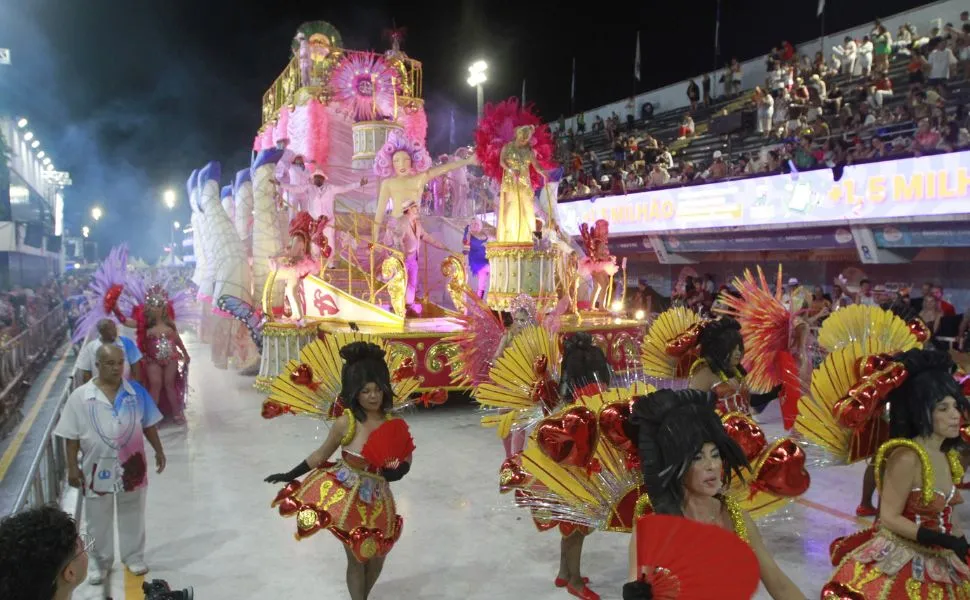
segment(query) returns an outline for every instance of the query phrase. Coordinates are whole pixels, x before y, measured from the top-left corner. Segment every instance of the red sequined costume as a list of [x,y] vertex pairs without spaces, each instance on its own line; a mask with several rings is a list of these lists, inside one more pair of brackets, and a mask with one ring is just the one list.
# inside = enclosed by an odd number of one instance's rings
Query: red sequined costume
[[[878,519],[871,528],[834,541],[831,548],[832,561],[837,568],[830,581],[823,589],[823,599],[836,598],[901,600],[970,598],[970,567],[950,550],[928,547],[900,536],[882,527]],[[963,472],[956,451],[951,450],[947,456],[951,466],[950,472],[937,477],[926,451],[914,441],[903,439],[892,439],[881,446],[877,454],[875,464],[878,479],[890,454],[901,447],[917,452],[923,471],[922,487],[912,489],[902,516],[925,528],[952,534],[952,508],[963,502],[956,485],[962,480]]]
[[[400,537],[404,519],[397,513],[390,486],[378,470],[370,466],[364,458],[346,450],[341,450],[341,459],[326,463],[306,476],[302,482],[292,482],[279,493],[273,503],[282,516],[296,516],[297,524],[296,539],[301,540],[323,529],[327,529],[353,552],[358,561],[364,562],[372,558],[385,556]],[[356,432],[356,422],[351,411],[344,411],[344,415],[349,419],[347,432],[341,442],[341,446],[350,445]]]

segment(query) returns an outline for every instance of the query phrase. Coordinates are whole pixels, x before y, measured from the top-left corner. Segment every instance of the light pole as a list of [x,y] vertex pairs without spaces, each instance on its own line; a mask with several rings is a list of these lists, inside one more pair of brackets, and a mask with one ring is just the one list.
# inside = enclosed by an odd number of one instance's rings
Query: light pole
[[84,238],[88,238],[90,234],[90,228],[87,226],[83,226],[82,229],[82,235]]
[[174,250],[175,242],[175,231],[181,231],[181,225],[179,221],[174,221],[173,226],[171,230],[170,245],[170,258],[171,265],[169,266],[175,267],[175,254]]
[[477,96],[477,113],[479,121],[482,117],[484,101],[484,96],[482,84],[487,81],[487,63],[482,60],[478,60],[468,68],[469,74],[467,81],[470,86],[476,88]]
[[95,222],[99,221],[103,214],[103,210],[99,207],[94,207],[91,211],[91,215]]

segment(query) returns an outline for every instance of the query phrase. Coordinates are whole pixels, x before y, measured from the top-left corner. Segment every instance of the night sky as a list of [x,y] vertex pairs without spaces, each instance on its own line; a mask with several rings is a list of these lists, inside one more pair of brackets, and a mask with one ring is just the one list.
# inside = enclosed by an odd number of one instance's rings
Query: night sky
[[[382,33],[394,23],[408,28],[403,50],[424,63],[425,106],[429,114],[429,145],[433,152],[447,151],[449,115],[456,110],[459,143],[469,141],[475,113],[475,95],[465,82],[468,64],[481,57],[489,63],[486,101],[519,94],[526,78],[528,99],[548,121],[569,110],[572,57],[577,57],[577,109],[588,109],[629,96],[633,90],[633,60],[637,30],[641,33],[643,76],[636,90],[641,93],[712,68],[716,1],[593,3],[608,9],[571,11],[562,3],[455,0],[451,2],[286,1],[277,3],[218,0],[0,0],[0,47],[12,48],[13,66],[0,67],[0,111],[26,117],[57,169],[69,171],[75,184],[66,191],[65,226],[74,235],[89,221],[90,207],[100,204],[106,215],[92,231],[104,254],[112,244],[129,240],[134,254],[154,261],[168,239],[172,220],[189,221],[184,182],[191,170],[213,159],[221,160],[226,174],[248,166],[253,137],[260,124],[260,98],[290,58],[290,39],[303,21],[326,20],[338,28],[348,49],[387,49]],[[721,63],[733,56],[743,60],[760,55],[785,38],[796,44],[818,36],[817,0],[773,1],[723,0],[721,30]],[[839,30],[924,3],[916,0],[829,0],[825,30]],[[171,215],[162,203],[162,192],[169,187],[179,192],[179,207]]]

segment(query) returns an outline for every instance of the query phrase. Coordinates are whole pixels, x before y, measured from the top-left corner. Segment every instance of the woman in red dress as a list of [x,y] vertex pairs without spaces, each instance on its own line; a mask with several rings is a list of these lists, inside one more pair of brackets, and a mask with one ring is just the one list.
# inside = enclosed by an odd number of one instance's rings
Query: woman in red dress
[[862,600],[868,598],[899,600],[970,597],[970,568],[967,563],[970,546],[952,508],[963,501],[956,486],[962,479],[963,471],[956,448],[960,438],[961,415],[970,412],[970,406],[952,375],[953,363],[945,353],[913,349],[897,356],[894,362],[902,365],[906,374],[887,397],[890,405],[890,440],[879,446],[874,463],[880,498],[878,518],[871,528],[835,541],[831,547],[832,561],[837,567],[831,579],[822,589],[822,598]]
[[[348,407],[334,423],[325,442],[305,460],[288,472],[271,475],[264,480],[269,483],[288,483],[273,502],[283,516],[297,516],[297,539],[303,539],[326,528],[344,544],[348,562],[347,585],[352,600],[366,600],[381,572],[386,556],[401,535],[403,518],[397,514],[389,483],[403,478],[410,470],[411,457],[377,466],[364,459],[364,447],[371,434],[392,417],[393,393],[389,371],[382,348],[368,342],[353,342],[341,348],[340,355],[345,361],[341,376],[341,398],[350,399]],[[342,452],[334,463],[329,459],[339,448]],[[306,475],[302,482],[296,479]]]

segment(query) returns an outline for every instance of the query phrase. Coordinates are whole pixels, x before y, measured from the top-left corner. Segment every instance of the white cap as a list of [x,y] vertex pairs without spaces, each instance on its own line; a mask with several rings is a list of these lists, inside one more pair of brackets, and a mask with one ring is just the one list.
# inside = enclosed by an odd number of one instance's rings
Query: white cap
[[795,286],[799,285],[799,281],[797,278],[793,277],[788,280],[788,285],[791,286]]
[[718,150],[715,150],[713,154],[713,159],[716,160],[722,157],[722,151]]

